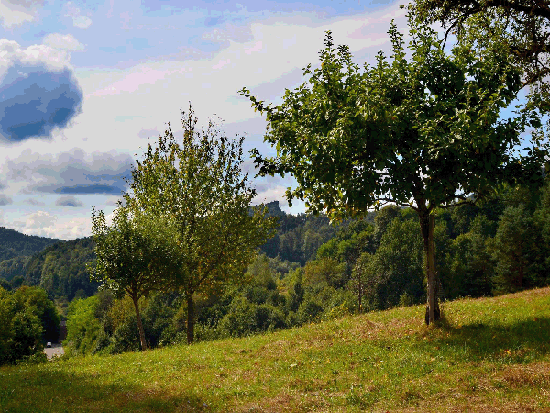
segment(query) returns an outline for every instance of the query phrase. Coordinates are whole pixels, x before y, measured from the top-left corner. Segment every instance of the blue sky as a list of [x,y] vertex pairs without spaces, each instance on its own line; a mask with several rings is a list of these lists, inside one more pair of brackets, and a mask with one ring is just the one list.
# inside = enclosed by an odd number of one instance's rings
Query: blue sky
[[[246,150],[256,147],[266,154],[272,150],[262,142],[266,123],[237,92],[245,86],[262,100],[278,102],[285,89],[295,87],[303,81],[301,69],[309,63],[316,64],[325,31],[332,29],[336,44],[348,44],[358,63],[372,60],[379,49],[388,50],[389,42],[387,32],[392,18],[403,32],[406,28],[405,10],[398,7],[405,2],[347,0],[307,2],[255,0],[236,3],[219,1],[97,0],[63,2],[43,0],[0,0],[0,225],[29,234],[64,239],[73,239],[91,235],[91,208],[102,209],[110,215],[126,186],[123,177],[129,176],[132,165],[148,142],[163,132],[168,121],[177,135],[180,131],[180,109],[187,109],[190,100],[201,123],[216,115],[225,120],[224,129],[229,136],[246,134]],[[290,210],[284,200],[284,191],[293,181],[286,177],[254,180],[258,192],[257,203],[280,199],[282,208],[294,213],[303,211],[303,204],[298,203]],[[245,169],[254,175],[253,163],[248,160]]]

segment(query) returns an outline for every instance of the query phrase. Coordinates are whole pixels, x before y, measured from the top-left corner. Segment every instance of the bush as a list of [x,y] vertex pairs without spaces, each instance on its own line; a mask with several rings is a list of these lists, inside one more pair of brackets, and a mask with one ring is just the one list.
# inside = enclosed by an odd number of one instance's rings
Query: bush
[[304,324],[312,322],[319,320],[324,310],[322,306],[316,302],[311,300],[304,300],[301,305],[297,313],[297,320],[299,324]]
[[28,356],[27,356],[18,361],[17,364],[38,364],[48,362],[48,358],[46,354],[43,352],[38,352]]
[[68,354],[74,355],[91,353],[97,346],[96,342],[103,328],[99,320],[95,318],[96,309],[100,301],[96,295],[85,299],[79,299],[72,301],[69,307],[67,322],[67,337],[64,343]]

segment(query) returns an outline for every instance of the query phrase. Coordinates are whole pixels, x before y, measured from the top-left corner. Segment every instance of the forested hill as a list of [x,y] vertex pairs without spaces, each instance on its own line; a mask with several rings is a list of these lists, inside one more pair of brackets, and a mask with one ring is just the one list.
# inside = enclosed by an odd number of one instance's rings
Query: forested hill
[[[329,218],[324,215],[315,216],[303,214],[293,215],[287,214],[280,209],[279,201],[274,201],[267,204],[268,210],[268,215],[278,217],[279,221],[279,229],[274,237],[266,242],[260,249],[263,252],[270,258],[274,258],[278,257],[281,261],[287,261],[303,265],[307,262],[315,258],[317,251],[321,245],[335,237],[338,231],[348,226],[351,221],[345,221],[339,225],[330,225]],[[375,213],[371,211],[365,219],[373,225]]]
[[[0,283],[7,289],[15,288],[22,284],[31,285],[38,285],[45,289],[51,297],[65,297],[71,301],[75,296],[86,297],[95,294],[98,284],[91,283],[84,265],[93,259],[93,241],[91,237],[68,241],[61,241],[23,235],[14,230],[1,229],[12,238],[3,239],[6,248],[14,248],[14,244],[9,244],[8,239],[21,240],[32,239],[38,246],[40,241],[43,246],[32,251],[26,255],[11,255],[6,259],[0,259]],[[280,209],[279,200],[268,203],[268,215],[279,217],[279,229],[274,237],[259,249],[269,257],[277,259],[281,274],[292,268],[303,265],[314,258],[318,248],[330,239],[334,237],[339,228],[331,225],[327,217],[301,214],[296,216],[287,214]],[[30,251],[30,247],[27,247],[21,251]]]
[[22,256],[29,256],[41,251],[50,245],[60,241],[61,240],[28,235],[23,234],[13,229],[9,229],[4,227],[0,227],[0,262]]
[[23,284],[28,285],[38,285],[45,289],[51,297],[65,297],[70,300],[76,295],[87,296],[94,294],[97,289],[97,284],[89,282],[89,276],[85,271],[85,263],[92,260],[93,252],[93,243],[91,237],[69,241],[25,235],[15,230],[2,227],[0,231],[0,285],[7,289],[14,289]]
[[86,270],[85,265],[93,260],[93,241],[91,237],[74,240],[58,242],[30,258],[26,265],[24,279],[26,285],[38,285],[46,290],[50,296],[59,297],[66,297],[71,301],[75,296],[84,297],[92,295],[97,291],[98,284],[90,281],[90,277]]

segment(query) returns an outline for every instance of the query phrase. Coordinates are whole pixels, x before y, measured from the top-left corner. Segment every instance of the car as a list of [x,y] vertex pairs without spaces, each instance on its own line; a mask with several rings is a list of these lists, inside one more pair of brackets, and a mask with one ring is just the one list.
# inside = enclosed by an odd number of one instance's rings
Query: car
[[47,342],[47,343],[46,347],[49,348],[53,347],[52,346],[52,343],[51,342]]

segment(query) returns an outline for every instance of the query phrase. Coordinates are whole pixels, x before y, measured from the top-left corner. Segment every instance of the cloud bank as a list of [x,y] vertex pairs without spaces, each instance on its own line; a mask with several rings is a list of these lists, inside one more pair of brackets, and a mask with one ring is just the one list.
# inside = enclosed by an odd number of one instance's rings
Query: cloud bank
[[130,178],[133,160],[128,154],[105,153],[97,152],[87,155],[82,149],[76,149],[56,155],[46,154],[40,154],[27,149],[20,154],[17,158],[6,160],[2,173],[10,184],[10,191],[29,194],[38,193],[43,193],[73,195],[96,194],[119,195],[127,188],[125,178]]

